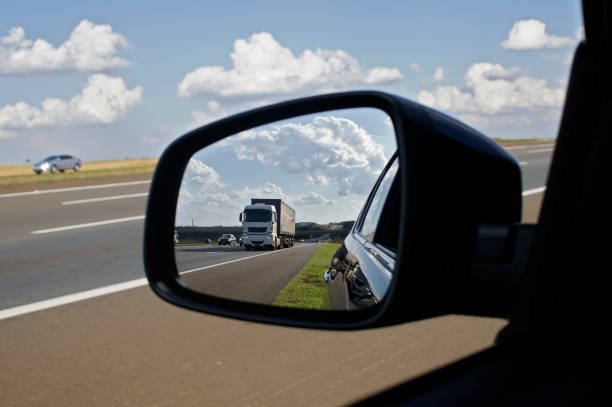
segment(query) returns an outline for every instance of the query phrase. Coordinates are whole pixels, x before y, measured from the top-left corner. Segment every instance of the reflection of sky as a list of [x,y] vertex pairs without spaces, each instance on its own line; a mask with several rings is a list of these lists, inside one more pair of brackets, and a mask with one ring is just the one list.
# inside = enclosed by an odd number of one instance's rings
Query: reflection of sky
[[[250,202],[249,198],[236,196],[233,192],[237,190],[262,188],[266,183],[274,184],[282,189],[282,196],[263,195],[253,197],[283,198],[295,209],[297,222],[310,221],[324,223],[354,220],[367,196],[367,192],[358,195],[353,193],[346,196],[339,195],[338,183],[331,178],[328,185],[316,184],[309,181],[304,173],[291,174],[279,167],[269,166],[257,160],[239,160],[231,147],[217,143],[194,155],[194,159],[200,160],[219,174],[219,180],[224,184],[222,188],[211,187],[196,191],[185,181],[182,187],[189,188],[192,194],[224,194],[231,199],[234,207],[209,199],[203,199],[196,202],[179,205],[177,213],[177,225],[191,225],[192,217],[195,225],[205,226],[212,225],[238,225],[238,213]],[[396,149],[393,129],[389,126],[388,115],[376,109],[361,109],[339,110],[321,114],[301,117],[260,127],[254,130],[271,129],[281,124],[290,123],[309,124],[316,116],[329,116],[348,119],[356,123],[370,135],[375,143],[381,145],[387,161]],[[325,198],[327,204],[299,204],[297,197],[313,193]],[[372,186],[368,184],[365,190],[369,192]],[[372,176],[371,184],[375,181],[376,176]]]

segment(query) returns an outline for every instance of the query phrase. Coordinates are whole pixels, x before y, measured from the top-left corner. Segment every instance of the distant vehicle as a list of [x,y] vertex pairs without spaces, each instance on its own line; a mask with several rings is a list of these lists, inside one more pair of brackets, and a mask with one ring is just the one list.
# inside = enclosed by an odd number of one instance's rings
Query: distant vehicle
[[179,243],[179,235],[177,230],[175,228],[174,233],[174,243],[177,244]]
[[48,157],[41,161],[33,164],[33,170],[36,174],[40,174],[43,172],[49,172],[53,174],[58,171],[63,172],[67,169],[71,169],[75,171],[79,171],[82,166],[82,161],[78,158],[74,157],[70,155],[54,155]]
[[280,199],[265,199],[251,198],[251,205],[247,205],[239,217],[239,221],[243,223],[243,231],[242,242],[246,249],[257,248],[268,248],[274,250],[285,247],[293,247],[295,235],[295,210],[290,207]]
[[204,239],[204,243],[212,243],[212,240],[210,239]]
[[243,242],[244,236],[243,234],[239,239],[239,244],[241,248],[243,246]]
[[224,234],[219,238],[218,245],[228,245],[232,246],[236,245],[236,239],[234,235],[232,234]]

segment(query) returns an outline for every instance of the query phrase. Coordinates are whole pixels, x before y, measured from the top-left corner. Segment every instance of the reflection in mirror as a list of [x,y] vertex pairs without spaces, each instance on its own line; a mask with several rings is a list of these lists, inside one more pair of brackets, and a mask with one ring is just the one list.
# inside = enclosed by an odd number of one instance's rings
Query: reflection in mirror
[[[268,305],[326,310],[351,310],[370,306],[382,300],[392,279],[398,228],[399,190],[397,180],[396,139],[391,119],[382,111],[372,108],[360,108],[334,111],[299,117],[251,129],[229,137],[194,154],[187,166],[180,190],[176,216],[175,253],[177,268],[182,278],[193,290],[218,297]],[[384,176],[371,204],[367,204],[369,194],[384,171]],[[361,233],[359,217],[367,218],[367,233]]]

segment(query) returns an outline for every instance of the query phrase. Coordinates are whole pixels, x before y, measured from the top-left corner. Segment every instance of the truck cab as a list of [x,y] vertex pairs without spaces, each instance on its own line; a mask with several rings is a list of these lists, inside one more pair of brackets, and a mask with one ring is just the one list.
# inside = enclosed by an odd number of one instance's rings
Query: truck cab
[[274,250],[281,246],[279,240],[277,232],[277,215],[275,206],[260,203],[245,206],[244,212],[240,214],[239,219],[243,225],[242,243],[247,250],[258,248],[268,248]]

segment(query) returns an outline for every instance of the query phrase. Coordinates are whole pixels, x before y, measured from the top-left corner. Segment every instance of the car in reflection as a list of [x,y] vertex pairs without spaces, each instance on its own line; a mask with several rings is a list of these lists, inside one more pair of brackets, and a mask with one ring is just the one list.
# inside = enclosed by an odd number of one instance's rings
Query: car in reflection
[[232,234],[224,234],[219,238],[218,242],[218,246],[225,245],[235,246],[237,242],[235,236]]
[[69,155],[53,155],[33,164],[33,170],[36,174],[40,174],[44,172],[48,172],[54,174],[59,171],[59,172],[63,172],[68,169],[71,169],[76,172],[80,170],[82,166],[82,162],[79,158]]
[[333,256],[328,270],[324,273],[323,278],[328,284],[328,295],[331,308],[335,310],[353,310],[366,308],[380,302],[384,296],[391,282],[397,248],[400,201],[399,172],[399,165],[397,153],[391,159],[380,176],[353,227]]

